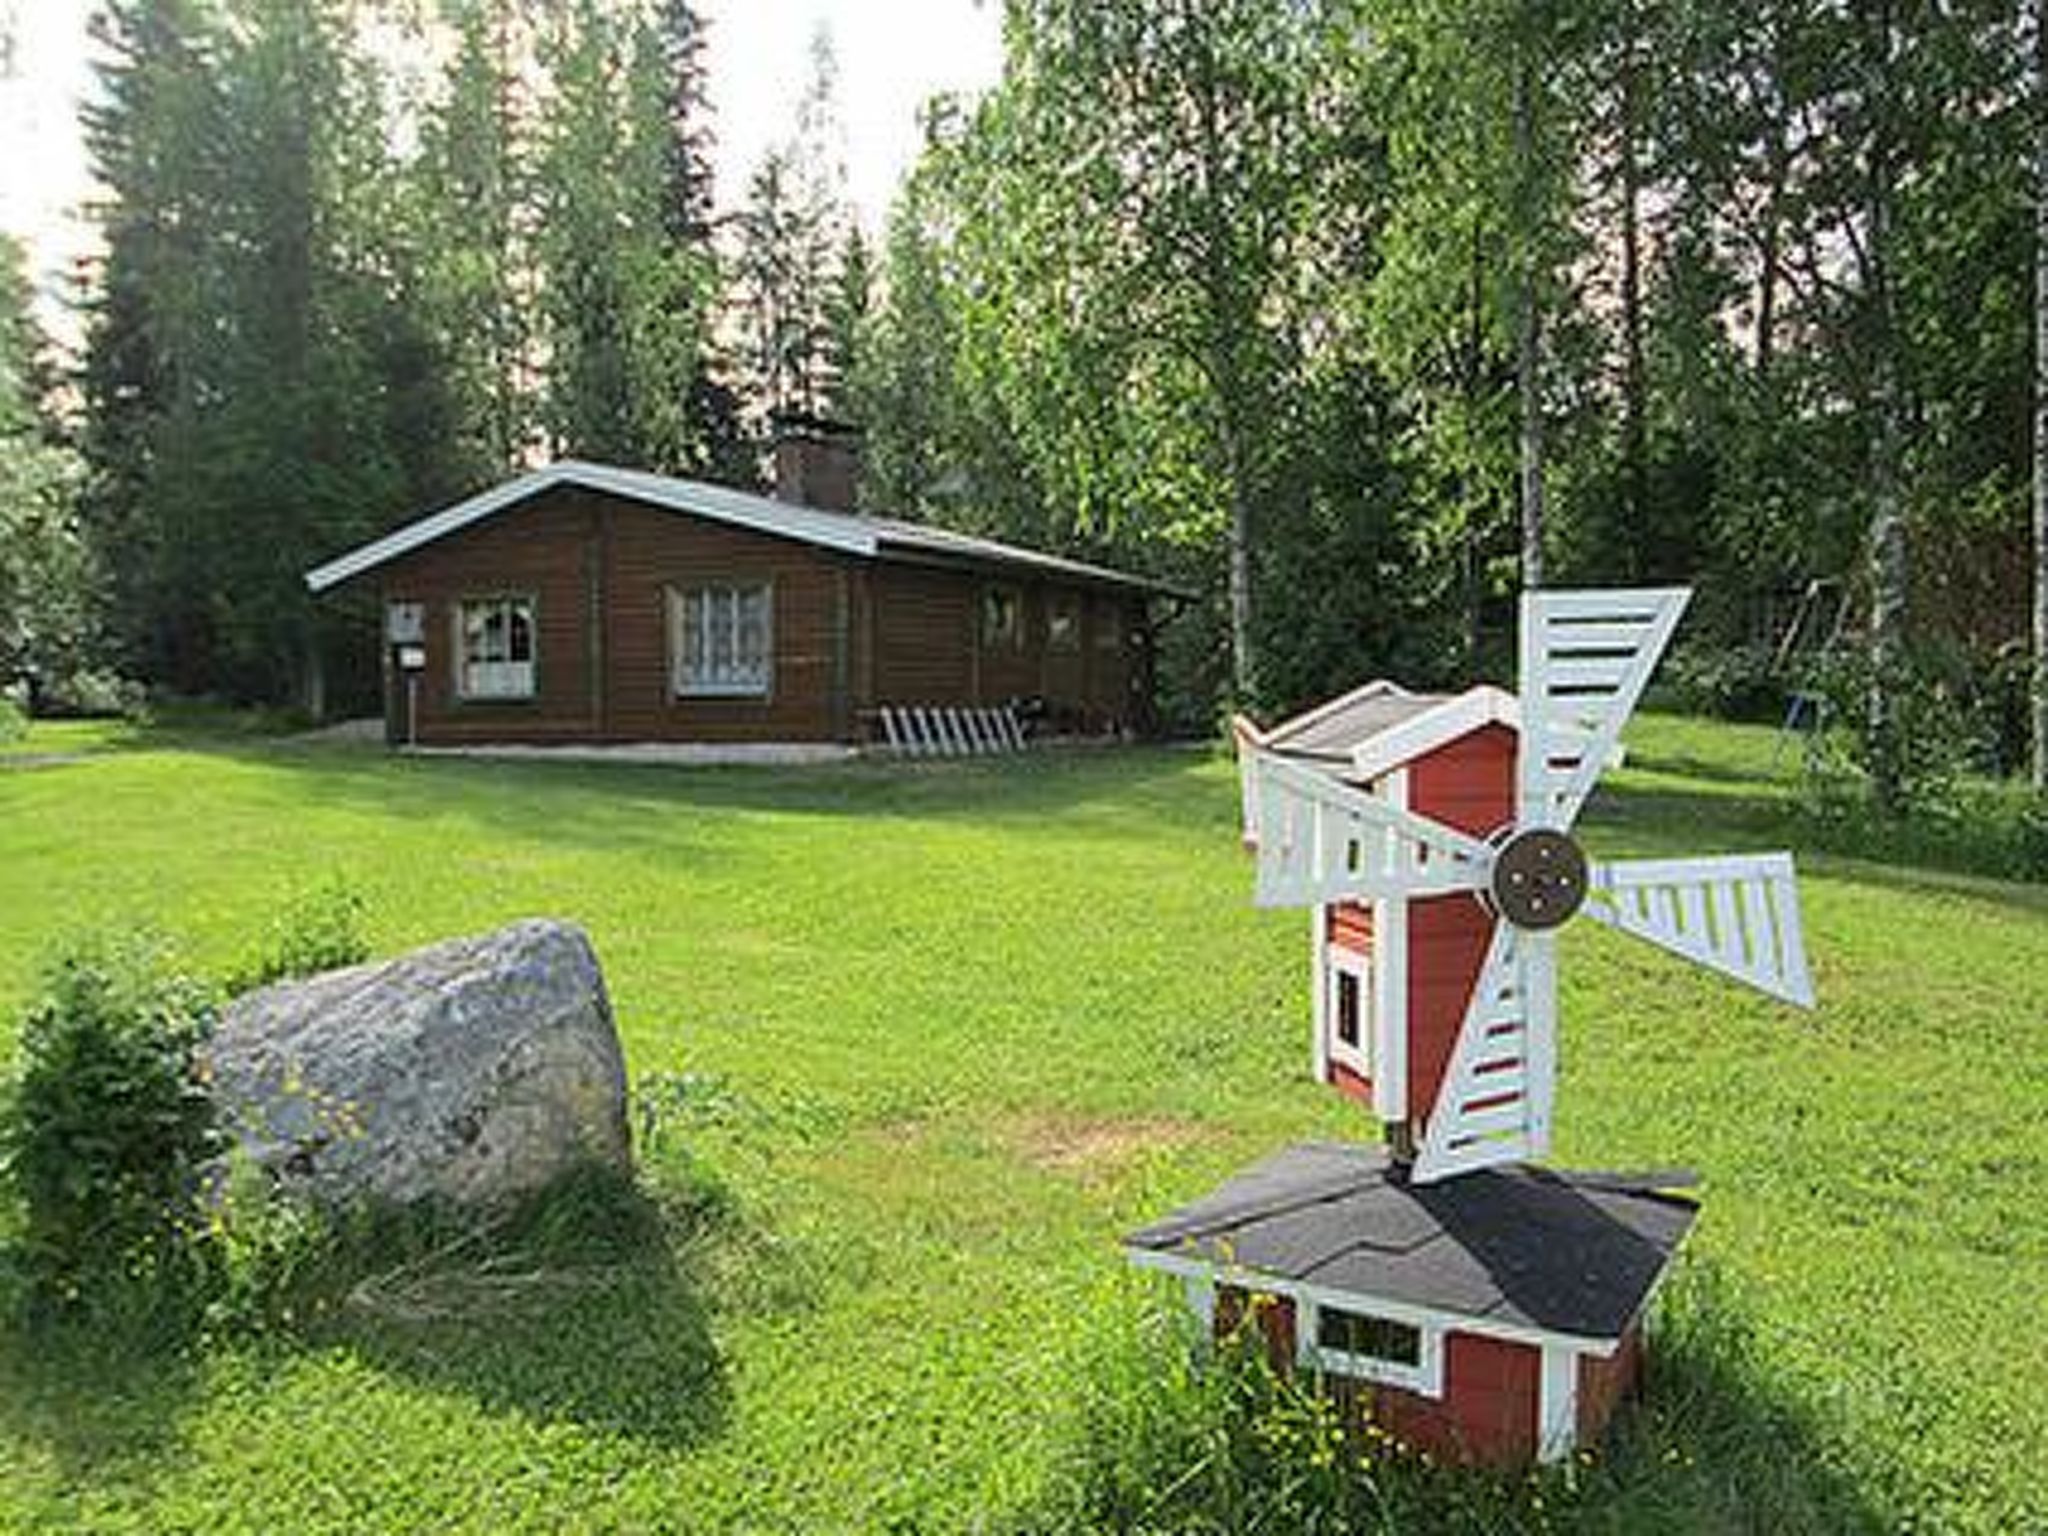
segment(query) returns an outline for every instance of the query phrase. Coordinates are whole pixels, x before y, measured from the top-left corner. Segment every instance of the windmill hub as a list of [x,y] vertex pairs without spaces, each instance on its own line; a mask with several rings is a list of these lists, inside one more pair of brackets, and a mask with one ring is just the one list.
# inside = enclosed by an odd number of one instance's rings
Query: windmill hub
[[1490,892],[1495,911],[1518,929],[1541,931],[1554,929],[1569,919],[1584,901],[1588,886],[1588,865],[1584,853],[1568,834],[1551,829],[1538,828],[1514,832],[1498,851],[1490,876]]

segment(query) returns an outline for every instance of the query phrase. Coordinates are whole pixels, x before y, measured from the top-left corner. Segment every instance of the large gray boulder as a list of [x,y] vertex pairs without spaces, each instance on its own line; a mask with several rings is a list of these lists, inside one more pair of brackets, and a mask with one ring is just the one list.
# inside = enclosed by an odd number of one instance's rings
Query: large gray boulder
[[254,991],[228,1006],[205,1053],[213,1094],[242,1148],[287,1187],[327,1202],[358,1197],[409,1203],[431,1197],[466,1203],[490,1203],[536,1189],[579,1161],[630,1164],[623,1058],[597,959],[582,930],[566,923],[530,919],[485,935],[444,942],[386,962],[358,966]]

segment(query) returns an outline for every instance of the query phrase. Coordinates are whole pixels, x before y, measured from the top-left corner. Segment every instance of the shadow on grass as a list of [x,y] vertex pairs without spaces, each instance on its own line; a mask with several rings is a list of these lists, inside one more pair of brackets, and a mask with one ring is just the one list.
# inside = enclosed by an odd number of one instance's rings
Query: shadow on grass
[[723,833],[705,833],[694,819],[709,813],[917,822],[977,822],[996,826],[1084,822],[1090,833],[1108,839],[1148,840],[1177,830],[1235,839],[1235,801],[1199,778],[1209,756],[1198,749],[1138,747],[1049,750],[1010,758],[914,763],[870,759],[832,765],[709,767],[411,758],[300,744],[222,739],[195,749],[289,775],[308,804],[383,814],[409,822],[463,821],[521,843],[537,836],[610,852],[659,846],[665,858],[714,860],[725,856]]
[[0,1329],[0,1443],[33,1447],[49,1457],[62,1484],[147,1486],[176,1460],[192,1408],[205,1395],[210,1364],[253,1353],[284,1360],[306,1349],[343,1349],[392,1376],[469,1396],[487,1410],[680,1448],[716,1433],[727,1419],[731,1395],[711,1329],[706,1274],[740,1219],[711,1184],[653,1197],[619,1174],[575,1173],[524,1204],[488,1219],[417,1210],[371,1213],[310,1228],[305,1242],[272,1248],[254,1272],[235,1277],[230,1264],[206,1301],[174,1306],[116,1288],[87,1311]]
[[1156,1293],[1137,1308],[1108,1309],[1114,1321],[1082,1345],[1080,1412],[1044,1498],[1006,1527],[1019,1532],[1099,1530],[1445,1532],[1781,1532],[1831,1536],[1896,1528],[1872,1496],[1838,1465],[1825,1431],[1756,1357],[1744,1314],[1712,1271],[1696,1263],[1681,1271],[1665,1301],[1646,1393],[1623,1410],[1606,1444],[1559,1467],[1508,1473],[1430,1465],[1343,1427],[1329,1401],[1299,1380],[1275,1380],[1256,1349],[1191,1365],[1192,1331]]
[[658,1201],[630,1181],[595,1170],[572,1177],[489,1228],[424,1222],[416,1215],[370,1224],[351,1238],[351,1249],[380,1257],[325,1294],[324,1320],[309,1330],[309,1342],[344,1346],[380,1369],[443,1391],[459,1391],[490,1411],[681,1448],[718,1432],[729,1413],[730,1391],[710,1324],[706,1268],[739,1219],[709,1185]]
[[175,1335],[112,1332],[97,1322],[28,1327],[16,1324],[0,1330],[0,1444],[32,1447],[49,1457],[57,1482],[68,1489],[99,1482],[147,1485],[173,1464],[183,1444],[186,1413],[202,1387],[199,1356]]

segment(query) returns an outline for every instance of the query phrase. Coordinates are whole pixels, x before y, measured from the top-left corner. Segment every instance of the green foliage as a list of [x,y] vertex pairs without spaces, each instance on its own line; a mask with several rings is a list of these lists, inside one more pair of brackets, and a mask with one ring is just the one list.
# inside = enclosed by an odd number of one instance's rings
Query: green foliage
[[101,614],[100,568],[79,524],[76,501],[82,471],[76,453],[64,442],[49,396],[48,345],[33,317],[25,251],[14,238],[0,234],[0,689],[25,684],[38,705],[57,681],[75,676],[99,658]]
[[21,1210],[20,1244],[39,1298],[62,1306],[88,1299],[95,1289],[170,1282],[185,1270],[197,1219],[199,1166],[218,1144],[212,1109],[192,1056],[213,1021],[213,998],[205,988],[172,968],[158,945],[143,938],[104,936],[75,942],[46,969],[42,992],[21,1015],[19,1068],[0,1112],[0,1136],[8,1185]]
[[1888,707],[1881,730],[1869,725],[1873,674],[1868,656],[1854,653],[1836,658],[1815,671],[1808,688],[1821,702],[1823,728],[1810,742],[1806,758],[1806,789],[1809,806],[1822,816],[1851,815],[1876,802],[1869,785],[1881,772],[1889,775],[1895,788],[1889,815],[1947,817],[1957,812],[1964,775],[1983,767],[1990,747],[1982,714],[1971,706],[1969,670],[1955,656],[1923,651],[1906,658],[1886,685]]
[[1773,648],[1757,645],[1735,645],[1709,639],[1695,644],[1679,644],[1665,660],[1653,685],[1675,710],[1759,723],[1777,723],[1784,718],[1790,686]]
[[0,744],[14,743],[26,735],[28,723],[27,713],[15,699],[0,692]]
[[284,980],[308,976],[361,963],[369,958],[370,947],[362,926],[368,903],[356,888],[338,877],[331,877],[296,894],[272,918],[261,949],[231,973],[224,986],[231,996]]

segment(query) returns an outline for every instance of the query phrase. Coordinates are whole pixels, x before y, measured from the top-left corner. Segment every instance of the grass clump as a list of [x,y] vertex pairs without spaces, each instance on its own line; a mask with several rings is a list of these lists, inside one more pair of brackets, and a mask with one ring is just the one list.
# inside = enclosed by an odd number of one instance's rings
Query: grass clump
[[368,905],[360,892],[337,876],[299,891],[273,918],[261,948],[229,973],[225,989],[234,996],[278,982],[362,963],[370,957],[370,947],[362,925]]
[[71,1306],[121,1282],[161,1288],[188,1267],[197,1220],[196,1192],[201,1166],[220,1145],[213,1107],[194,1067],[194,1052],[214,1021],[211,990],[173,968],[160,944],[145,938],[99,935],[59,951],[21,1021],[18,1072],[0,1100],[0,1158],[16,1210],[18,1262],[34,1302]]

